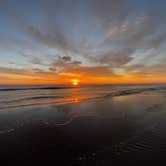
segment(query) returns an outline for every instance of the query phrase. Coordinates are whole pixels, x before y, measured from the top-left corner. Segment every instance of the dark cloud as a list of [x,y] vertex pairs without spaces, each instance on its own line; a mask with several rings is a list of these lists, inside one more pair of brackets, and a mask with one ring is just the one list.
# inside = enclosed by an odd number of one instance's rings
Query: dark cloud
[[71,61],[71,57],[69,56],[63,56],[62,59],[67,62],[70,61]]
[[81,65],[83,63],[80,61],[73,61],[72,64],[75,65]]
[[57,59],[53,61],[50,65],[50,71],[57,71],[61,72],[62,71],[66,68],[70,68],[72,66],[79,66],[81,63],[81,61],[73,60],[72,59],[70,56],[63,56],[57,55],[57,57],[56,55]]

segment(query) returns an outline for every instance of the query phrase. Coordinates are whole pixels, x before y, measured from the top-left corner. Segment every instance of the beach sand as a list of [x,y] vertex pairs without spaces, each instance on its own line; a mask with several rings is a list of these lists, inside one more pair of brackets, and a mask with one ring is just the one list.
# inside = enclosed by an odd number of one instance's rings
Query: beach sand
[[121,95],[108,98],[98,99],[94,101],[87,101],[62,105],[53,105],[48,107],[40,106],[33,108],[25,108],[6,110],[0,112],[0,124],[1,128],[0,137],[0,160],[3,165],[55,165],[59,166],[63,165],[70,166],[84,166],[88,165],[92,166],[113,165],[151,165],[157,165],[166,160],[165,156],[166,152],[166,90],[159,90],[157,91],[149,91],[140,93]]

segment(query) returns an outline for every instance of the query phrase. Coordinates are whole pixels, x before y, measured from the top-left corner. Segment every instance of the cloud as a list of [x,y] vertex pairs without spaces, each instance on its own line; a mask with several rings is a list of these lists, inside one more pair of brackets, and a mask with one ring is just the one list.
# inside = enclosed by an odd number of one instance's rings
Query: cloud
[[95,78],[102,77],[107,77],[109,78],[110,76],[114,76],[116,75],[112,72],[111,68],[110,68],[106,66],[70,66],[72,67],[64,68],[63,73],[70,73],[78,75],[81,77],[87,76],[90,77],[97,77]]
[[166,33],[163,33],[159,35],[152,38],[151,39],[149,42],[149,45],[152,46],[152,47],[158,49],[156,48],[160,48],[158,47],[166,41]]
[[112,70],[109,66],[89,66],[84,64],[80,61],[73,60],[70,56],[58,56],[57,60],[56,60],[52,63],[50,67],[50,71],[53,71],[59,73],[59,75],[74,76],[82,77],[86,76],[93,77],[100,77],[111,76],[115,75]]
[[149,77],[154,79],[159,77],[163,77],[163,79],[166,75],[165,73],[166,69],[166,64],[158,64],[149,66],[141,65],[133,65],[126,68],[125,72],[129,74],[130,75],[139,76],[137,77],[144,78]]
[[37,75],[37,77],[40,76],[38,77],[42,76],[42,77],[47,75],[48,76],[53,76],[54,74],[54,77],[56,73],[52,72],[47,72],[41,69],[35,68],[31,69],[27,68],[28,69],[22,68],[14,68],[4,67],[0,67],[0,74],[6,74],[15,75],[30,76],[35,76],[34,79]]
[[42,33],[39,29],[35,28],[37,27],[29,26],[26,31],[27,31],[27,34],[31,36],[36,42],[37,40],[37,42],[50,47],[62,49],[67,49],[71,47],[69,46],[67,41],[65,37],[61,32],[58,27],[56,27],[56,31],[53,31],[55,32],[51,34],[49,33]]
[[126,47],[124,46],[138,48],[143,44],[145,39],[151,35],[153,35],[159,28],[161,24],[161,20],[159,16],[157,18],[157,14],[148,13],[142,16],[138,16],[132,20],[132,19],[123,20],[121,23],[114,27],[115,28],[114,33],[109,33],[112,26],[108,27],[107,31],[105,32],[107,35],[101,46],[110,45],[116,45],[122,47]]
[[65,68],[69,68],[73,66],[78,66],[83,62],[74,60],[73,61],[72,57],[68,56],[63,56],[57,55],[56,58],[57,59],[53,61],[50,65],[49,70],[52,71],[62,72]]
[[30,70],[28,70],[21,68],[20,69],[12,68],[4,67],[0,67],[0,73],[12,74],[16,74],[20,75],[29,74],[30,72]]
[[31,60],[32,65],[33,64],[41,65],[45,65],[44,64],[41,58],[35,57]]
[[[136,6],[132,6],[129,2],[129,0],[77,0],[79,1],[71,0],[68,1],[60,0],[54,1],[40,1],[36,7],[34,3],[34,8],[38,7],[40,10],[29,12],[26,11],[22,14],[21,10],[16,10],[17,8],[13,3],[9,3],[6,13],[14,23],[15,20],[17,32],[13,36],[5,37],[0,41],[0,46],[3,50],[12,51],[24,57],[31,67],[31,69],[18,69],[0,68],[1,72],[21,75],[34,74],[38,74],[41,76],[49,75],[58,77],[64,75],[71,77],[75,75],[79,76],[104,77],[118,77],[114,72],[117,68],[121,69],[132,75],[151,75],[155,76],[161,72],[163,76],[165,68],[163,65],[166,61],[165,57],[165,50],[160,48],[165,44],[166,36],[164,21],[160,14],[151,10],[152,9],[146,10],[135,11]],[[25,7],[23,3],[20,4],[22,10],[27,9],[28,11],[29,7]],[[31,17],[35,14],[36,17]],[[148,51],[153,49],[153,52]],[[12,37],[16,39],[11,40]]]
[[[95,60],[102,64],[107,64],[111,66],[113,68],[119,67],[123,67],[127,64],[135,60],[135,57],[133,56],[137,51],[142,50],[146,51],[152,48],[156,48],[160,46],[165,40],[165,35],[159,36],[155,36],[154,34],[158,32],[162,22],[160,16],[156,14],[152,13],[148,13],[141,16],[137,16],[135,19],[127,20],[123,20],[120,24],[114,25],[109,25],[111,26],[106,28],[108,28],[105,32],[106,36],[104,40],[99,46],[105,50],[104,53],[99,54]],[[113,28],[111,32],[110,33],[111,28]],[[152,54],[150,56],[153,58]]]
[[105,24],[103,25],[106,26],[106,22],[111,23],[109,22],[113,22],[115,23],[119,22],[123,20],[127,17],[128,12],[127,7],[127,0],[92,0],[93,4],[91,5],[93,5],[93,9],[94,13],[96,16],[98,20],[99,21]]
[[112,68],[115,67],[120,67],[126,64],[132,60],[132,57],[130,55],[134,52],[131,50],[126,48],[124,49],[123,49],[117,52],[111,52],[111,51],[105,54],[99,56],[98,60],[100,63],[101,64],[107,64],[111,66]]
[[71,57],[69,56],[63,56],[62,59],[67,62],[70,61],[71,61]]

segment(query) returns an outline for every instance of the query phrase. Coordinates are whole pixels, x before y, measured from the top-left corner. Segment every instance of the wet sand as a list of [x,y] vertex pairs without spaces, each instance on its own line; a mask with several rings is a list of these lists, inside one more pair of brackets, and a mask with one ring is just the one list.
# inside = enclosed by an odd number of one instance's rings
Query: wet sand
[[80,166],[91,165],[89,166],[104,165],[146,165],[144,164],[159,165],[159,163],[166,161],[166,141],[166,90],[159,90],[157,91],[151,91],[133,94],[129,94],[96,100],[97,101],[82,102],[57,106],[30,108],[14,110],[1,111],[0,122],[1,131],[0,134],[0,157],[2,165],[48,165],[52,165]]

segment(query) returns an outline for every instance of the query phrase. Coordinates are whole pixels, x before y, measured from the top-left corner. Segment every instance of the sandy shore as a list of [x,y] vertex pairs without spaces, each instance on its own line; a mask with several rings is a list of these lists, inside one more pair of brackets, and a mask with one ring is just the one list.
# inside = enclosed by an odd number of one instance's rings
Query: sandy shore
[[16,164],[25,165],[51,165],[52,162],[59,166],[62,165],[82,165],[109,165],[140,164],[142,165],[146,163],[158,165],[159,162],[165,161],[166,143],[165,144],[166,136],[166,90],[151,91],[136,94],[132,94],[96,100],[96,101],[76,103],[57,106],[33,108],[0,111],[0,118],[0,156],[1,162],[5,162],[6,165]]

